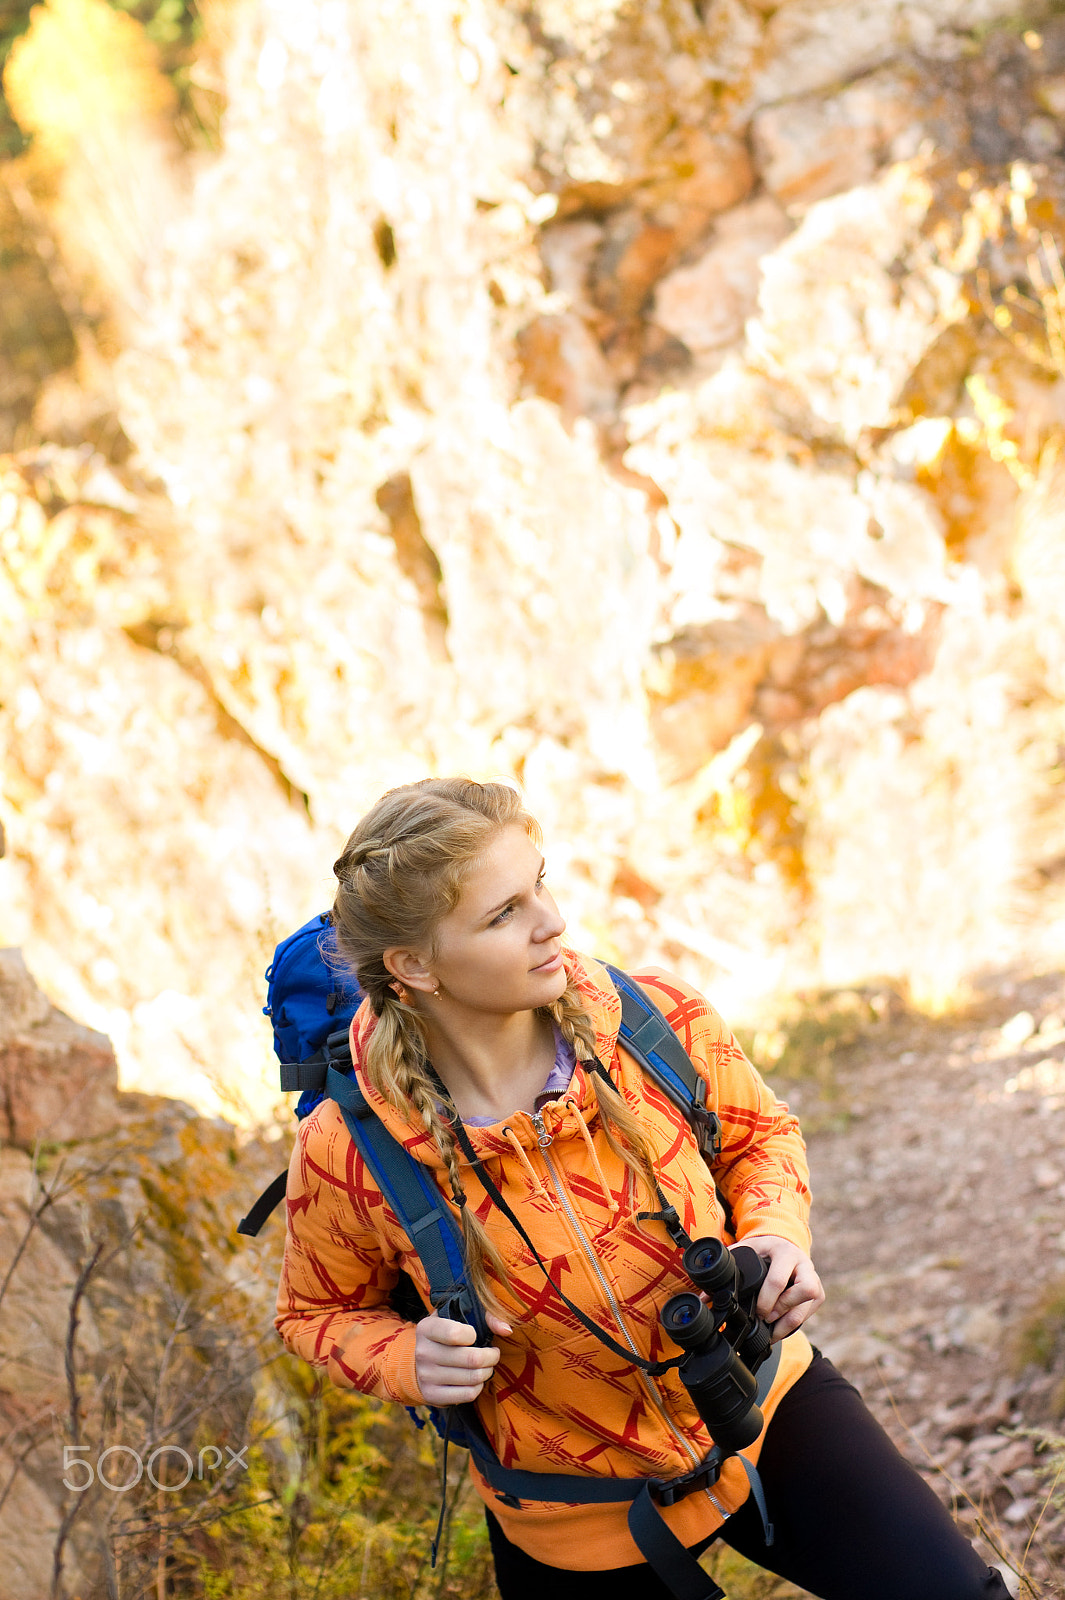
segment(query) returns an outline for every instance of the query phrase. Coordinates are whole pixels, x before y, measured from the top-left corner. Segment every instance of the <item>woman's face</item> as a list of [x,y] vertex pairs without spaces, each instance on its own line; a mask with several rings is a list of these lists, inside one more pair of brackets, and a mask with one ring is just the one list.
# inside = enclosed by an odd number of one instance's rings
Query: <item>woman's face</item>
[[438,924],[426,965],[444,997],[472,1010],[504,1015],[542,1007],[561,997],[568,983],[561,956],[561,937],[566,925],[544,883],[544,858],[519,824],[502,827],[478,863],[469,871],[457,906]]

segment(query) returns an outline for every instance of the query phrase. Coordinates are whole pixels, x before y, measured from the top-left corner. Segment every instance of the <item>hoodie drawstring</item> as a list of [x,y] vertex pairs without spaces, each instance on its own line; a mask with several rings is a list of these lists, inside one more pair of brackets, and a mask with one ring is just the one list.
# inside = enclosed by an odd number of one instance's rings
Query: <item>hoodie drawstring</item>
[[574,1113],[596,1175],[604,1195],[605,1201],[612,1215],[616,1215],[620,1208],[607,1183],[598,1159],[591,1133],[585,1121],[580,1107],[572,1097],[567,1097],[563,1102],[564,1107]]
[[502,1130],[504,1135],[517,1155],[530,1181],[531,1194],[539,1197],[553,1207],[554,1203],[550,1194],[544,1186],[542,1179],[538,1176],[523,1147],[510,1125],[505,1125]]

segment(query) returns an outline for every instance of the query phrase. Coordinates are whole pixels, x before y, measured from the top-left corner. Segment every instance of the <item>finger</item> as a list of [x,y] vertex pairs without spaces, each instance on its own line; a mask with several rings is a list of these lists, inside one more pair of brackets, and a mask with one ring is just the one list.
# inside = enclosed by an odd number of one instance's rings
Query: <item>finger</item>
[[771,1262],[770,1268],[760,1290],[757,1303],[757,1309],[760,1316],[768,1321],[780,1312],[779,1302],[791,1287],[798,1263],[793,1256],[782,1257],[779,1253]]
[[811,1310],[822,1303],[825,1297],[824,1288],[813,1264],[808,1258],[803,1258],[798,1265],[792,1284],[781,1298],[785,1310],[809,1301]]
[[819,1278],[811,1264],[801,1262],[791,1281],[778,1297],[776,1307],[779,1314],[807,1299],[821,1299],[824,1292]]
[[799,1329],[816,1307],[814,1303],[808,1302],[792,1310],[772,1323],[771,1328],[771,1343],[777,1343]]
[[418,1366],[430,1377],[442,1377],[446,1374],[456,1374],[459,1381],[470,1381],[471,1375],[480,1374],[482,1382],[490,1375],[499,1359],[499,1351],[494,1347],[459,1347],[426,1345],[418,1354]]
[[789,1291],[777,1301],[774,1311],[773,1322],[777,1322],[799,1310],[804,1310],[804,1315],[808,1315],[822,1302],[823,1296],[799,1292],[793,1289]]
[[815,1273],[813,1286],[791,1289],[778,1303],[777,1314],[772,1326],[772,1338],[774,1343],[799,1328],[825,1300],[824,1291]]
[[[449,1354],[454,1358],[478,1355],[484,1358],[478,1365],[451,1365],[429,1359],[416,1359],[415,1368],[418,1387],[424,1399],[430,1404],[447,1405],[468,1403],[477,1397],[492,1374],[498,1353],[494,1351],[466,1351],[450,1350]],[[438,1347],[442,1352],[447,1347]]]
[[476,1340],[476,1330],[468,1324],[455,1321],[434,1314],[418,1323],[419,1332],[424,1338],[441,1345],[450,1346],[461,1346],[474,1344]]
[[465,1390],[471,1388],[478,1393],[492,1375],[492,1369],[485,1367],[473,1369],[436,1369],[428,1366],[418,1372],[419,1387],[425,1392],[429,1386],[439,1390]]
[[445,1385],[425,1381],[418,1384],[425,1403],[435,1406],[445,1406],[469,1404],[476,1400],[484,1387],[483,1383],[460,1385]]
[[486,1321],[490,1331],[500,1336],[506,1337],[513,1333],[513,1328],[509,1323],[491,1313],[486,1313]]

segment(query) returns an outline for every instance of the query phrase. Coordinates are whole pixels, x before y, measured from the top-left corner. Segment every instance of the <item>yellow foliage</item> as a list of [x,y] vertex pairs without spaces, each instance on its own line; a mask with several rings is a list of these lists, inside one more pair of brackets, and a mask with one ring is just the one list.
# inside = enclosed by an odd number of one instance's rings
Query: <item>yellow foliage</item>
[[742,767],[718,784],[696,812],[697,823],[729,854],[743,855],[753,866],[765,861],[774,862],[784,882],[794,889],[806,889],[806,871],[803,853],[803,829],[796,797],[780,784],[780,769],[788,763],[778,738],[772,736],[757,739],[747,752]]
[[1020,454],[1018,446],[1007,434],[1007,430],[1014,417],[1014,410],[990,386],[985,376],[976,373],[965,380],[965,386],[971,400],[992,461],[1003,464],[1021,486],[1025,487],[1033,481],[1033,473],[1019,458]]
[[31,27],[13,46],[4,74],[4,89],[11,113],[25,134],[33,134],[41,151],[61,163],[87,134],[107,124],[159,116],[173,108],[173,89],[159,68],[156,53],[141,24],[129,15],[115,11],[103,0],[49,0],[31,11]]

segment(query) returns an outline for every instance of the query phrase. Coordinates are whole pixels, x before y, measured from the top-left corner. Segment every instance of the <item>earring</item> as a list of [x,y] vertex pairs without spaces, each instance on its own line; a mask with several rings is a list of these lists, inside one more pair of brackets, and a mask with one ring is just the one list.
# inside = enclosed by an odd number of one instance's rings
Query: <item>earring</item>
[[440,998],[440,989],[438,985],[432,992],[433,997]]

